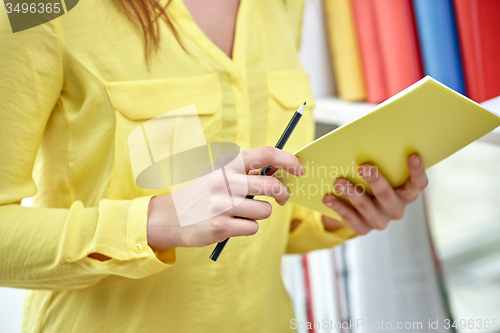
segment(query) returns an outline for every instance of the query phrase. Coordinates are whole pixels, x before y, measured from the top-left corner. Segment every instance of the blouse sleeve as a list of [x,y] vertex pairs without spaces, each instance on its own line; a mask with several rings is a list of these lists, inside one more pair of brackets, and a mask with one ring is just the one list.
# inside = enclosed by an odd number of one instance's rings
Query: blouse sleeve
[[[58,102],[63,84],[63,69],[56,29],[56,20],[22,32],[12,33],[7,15],[4,10],[0,15],[0,180],[0,285],[5,286],[32,289],[57,289],[82,288],[96,283],[107,275],[118,275],[129,278],[142,278],[160,271],[175,263],[174,248],[169,255],[162,254],[163,261],[159,260],[147,243],[147,214],[150,197],[143,197],[127,201],[101,200],[97,207],[86,207],[77,200],[68,209],[23,207],[19,205],[23,198],[33,196],[37,191],[32,175],[34,163],[45,128],[54,107]],[[100,253],[112,259],[101,261],[87,257],[92,253]]]
[[330,248],[339,245],[356,236],[356,235],[351,229],[343,227],[330,232],[330,231],[325,230],[321,213],[314,211],[308,209],[294,204],[292,216],[292,220],[300,220],[300,223],[289,235],[288,243],[286,253],[304,253],[319,249]]

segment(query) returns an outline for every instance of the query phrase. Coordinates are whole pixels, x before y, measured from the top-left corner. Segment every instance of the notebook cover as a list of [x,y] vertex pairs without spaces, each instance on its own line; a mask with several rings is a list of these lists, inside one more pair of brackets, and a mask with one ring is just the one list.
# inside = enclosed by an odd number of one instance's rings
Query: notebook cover
[[322,200],[325,194],[333,192],[333,183],[339,177],[346,178],[371,193],[369,186],[357,173],[358,167],[364,163],[373,163],[393,187],[401,186],[409,176],[406,158],[413,153],[419,153],[426,168],[430,167],[496,128],[500,125],[500,116],[485,109],[476,103],[428,76],[381,104],[372,112],[321,137],[295,153],[306,169],[305,175],[301,177],[292,176],[281,170],[275,175],[291,189],[290,202],[315,210],[332,217],[339,218],[337,214],[323,204]]

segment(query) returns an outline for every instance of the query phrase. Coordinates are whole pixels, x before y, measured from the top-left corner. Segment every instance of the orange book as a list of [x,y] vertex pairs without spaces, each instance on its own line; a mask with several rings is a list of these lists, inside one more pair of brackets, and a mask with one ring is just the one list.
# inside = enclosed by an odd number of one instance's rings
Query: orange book
[[382,66],[388,95],[392,96],[406,88],[419,80],[423,77],[423,71],[412,4],[412,0],[367,0],[366,2],[370,2],[375,18],[375,23],[374,28],[378,36],[378,39],[382,61]]
[[461,0],[455,0],[455,8],[464,66],[466,89],[469,97],[479,103],[500,95],[500,63],[499,59],[500,49],[500,1],[496,0],[483,0],[479,1]]
[[379,103],[390,97],[386,87],[386,81],[378,33],[372,4],[372,0],[352,0],[353,9],[356,29],[360,50],[362,63],[362,67],[365,85],[367,102],[372,103]]

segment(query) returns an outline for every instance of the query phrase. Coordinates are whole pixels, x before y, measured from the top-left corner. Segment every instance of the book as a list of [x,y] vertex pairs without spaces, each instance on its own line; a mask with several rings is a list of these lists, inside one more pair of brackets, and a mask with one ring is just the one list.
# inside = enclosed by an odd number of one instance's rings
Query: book
[[500,1],[496,0],[483,0],[479,1],[461,0],[455,0],[456,15],[464,67],[466,86],[467,92],[469,97],[479,103],[500,95],[500,63],[497,56],[500,52],[500,22],[499,18],[500,14]]
[[312,285],[310,277],[310,270],[308,256],[306,255],[302,255],[302,259],[304,278],[304,282],[306,298],[307,314],[307,322],[311,324],[307,325],[306,323],[306,328],[308,328],[309,332],[315,333],[314,324],[315,320],[313,307],[312,290]]
[[370,2],[375,18],[376,30],[382,56],[382,65],[388,96],[392,96],[401,91],[422,78],[423,74],[422,66],[415,24],[412,4],[411,0],[371,0]]
[[357,42],[352,10],[350,0],[324,0],[325,13],[326,17],[329,41],[337,91],[339,98],[350,101],[360,101],[365,99],[365,91],[358,43]]
[[[407,207],[407,213],[402,220],[390,223],[385,231],[374,231],[365,236],[356,238],[346,243],[347,253],[349,303],[352,317],[362,319],[362,325],[352,331],[362,333],[389,332],[437,332],[441,333],[452,332],[453,328],[445,329],[443,322],[451,317],[446,307],[447,298],[440,291],[439,273],[434,265],[431,239],[424,208],[424,199],[421,195],[416,201]],[[411,323],[411,326],[397,327],[398,322]],[[384,328],[380,327],[380,323],[385,323]],[[379,327],[374,327],[374,323],[379,323]]]
[[305,146],[295,153],[307,171],[302,177],[296,177],[281,171],[276,173],[277,177],[291,189],[290,202],[318,211],[325,215],[340,219],[337,214],[323,204],[322,199],[327,193],[333,193],[333,183],[338,177],[343,177],[356,184],[357,188],[371,192],[369,185],[357,173],[358,167],[364,163],[371,162],[393,187],[402,186],[409,176],[407,157],[413,153],[419,153],[425,167],[428,168],[491,131],[500,125],[499,116],[428,76],[377,106],[374,111],[325,135]]
[[385,73],[377,28],[376,19],[373,9],[372,0],[352,0],[352,5],[354,14],[354,18],[362,63],[362,68],[366,91],[366,101],[370,103],[379,103],[390,97],[387,90]]
[[465,95],[465,84],[463,76],[462,64],[458,40],[458,36],[456,24],[453,4],[452,0],[413,0],[414,9],[416,20],[419,40],[425,74],[429,75],[458,92]]
[[308,259],[308,266],[310,286],[312,302],[312,307],[313,317],[318,324],[316,327],[318,332],[329,333],[337,333],[337,327],[342,319],[339,315],[341,309],[338,306],[339,296],[336,289],[337,284],[336,271],[336,267],[332,258],[332,249],[324,249],[310,252],[306,255]]
[[[283,255],[281,267],[281,273],[284,286],[290,297],[294,311],[296,323],[306,323],[308,320],[308,312],[304,269],[302,255],[294,254]],[[302,325],[297,325],[296,333],[306,333],[309,331]]]
[[[338,322],[342,323],[347,322],[351,319],[350,309],[349,280],[348,281],[349,274],[347,264],[348,266],[346,255],[347,244],[343,244],[330,249],[332,264],[334,272],[334,291],[335,289],[334,302],[336,305]],[[350,329],[340,326],[336,333],[348,333]]]
[[[323,3],[323,0],[308,0],[305,4],[302,27],[302,39],[299,54],[301,60],[305,71],[309,74],[312,92],[315,97],[328,96],[332,96],[336,95],[335,83],[333,76],[332,60],[330,55]],[[330,75],[325,75],[326,72]]]

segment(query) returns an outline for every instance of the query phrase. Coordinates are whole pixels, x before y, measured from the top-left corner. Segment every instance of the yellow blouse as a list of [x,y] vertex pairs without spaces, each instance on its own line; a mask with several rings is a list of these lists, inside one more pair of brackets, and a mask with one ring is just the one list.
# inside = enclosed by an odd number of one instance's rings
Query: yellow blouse
[[[127,147],[128,134],[146,120],[182,106],[196,104],[207,141],[227,141],[236,143],[243,149],[275,144],[296,108],[307,100],[306,112],[285,149],[292,153],[313,139],[314,126],[311,108],[314,104],[307,76],[297,56],[303,0],[242,0],[237,19],[233,59],[228,57],[208,39],[195,23],[181,0],[172,0],[167,10],[172,26],[162,20],[160,52],[152,58],[150,69],[145,66],[143,32],[129,21],[117,0],[82,0],[74,9],[58,19],[13,35],[4,9],[0,13],[0,285],[27,289],[22,332],[288,332],[293,311],[280,277],[280,261],[284,253],[301,253],[340,244],[354,235],[348,228],[326,233],[318,214],[289,204],[282,207],[273,203],[273,215],[261,223],[257,235],[231,239],[217,263],[208,259],[213,247],[171,249],[155,254],[147,244],[146,227],[148,204],[151,196],[168,194],[166,190],[146,190],[135,185]],[[21,198],[34,196],[34,208],[20,207]],[[106,262],[87,257],[89,253],[100,253],[112,258]],[[303,222],[290,234],[289,229],[293,217]]]

